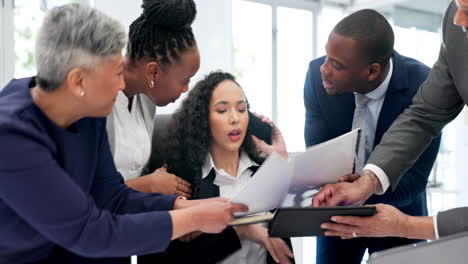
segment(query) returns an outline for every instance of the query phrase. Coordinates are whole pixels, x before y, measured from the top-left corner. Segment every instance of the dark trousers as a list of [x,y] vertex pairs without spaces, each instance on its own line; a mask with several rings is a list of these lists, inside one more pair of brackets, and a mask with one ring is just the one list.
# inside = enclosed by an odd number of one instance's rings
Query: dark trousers
[[367,248],[369,252],[369,255],[375,252],[395,247],[421,242],[423,240],[414,240],[410,239],[393,237],[379,238],[358,238],[343,240],[338,237],[317,237],[316,264],[339,264],[343,263],[350,264],[360,264]]

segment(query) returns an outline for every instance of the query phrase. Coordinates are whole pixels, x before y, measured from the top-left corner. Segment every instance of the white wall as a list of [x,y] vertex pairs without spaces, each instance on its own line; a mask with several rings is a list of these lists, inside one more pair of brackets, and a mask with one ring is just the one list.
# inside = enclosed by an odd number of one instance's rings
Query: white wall
[[[232,64],[232,38],[231,15],[232,4],[230,0],[195,0],[197,7],[197,16],[193,26],[194,34],[197,41],[201,56],[201,64],[200,69],[191,82],[191,86],[212,70],[221,69],[225,71],[231,71],[233,67]],[[138,17],[141,13],[141,0],[131,1],[120,1],[118,5],[112,0],[95,0],[95,7],[101,10],[107,14],[118,19],[128,28],[132,21]],[[174,111],[180,104],[186,94],[172,104],[158,109],[158,113],[169,113]]]
[[14,48],[14,37],[13,22],[12,1],[4,1],[4,5],[3,8],[0,2],[0,91],[14,76],[15,59]]

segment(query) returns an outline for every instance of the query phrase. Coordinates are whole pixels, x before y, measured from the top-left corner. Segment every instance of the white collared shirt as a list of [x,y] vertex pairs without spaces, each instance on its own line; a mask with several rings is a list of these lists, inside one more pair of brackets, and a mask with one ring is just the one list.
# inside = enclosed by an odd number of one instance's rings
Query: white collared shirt
[[[385,98],[391,78],[393,74],[393,59],[390,59],[389,64],[389,70],[387,75],[385,79],[378,88],[369,93],[365,94],[370,100],[367,105],[369,109],[371,121],[369,123],[369,134],[372,138],[372,141],[368,143],[374,145],[375,134],[379,117]],[[368,169],[375,173],[379,179],[382,186],[382,192],[376,194],[383,194],[389,186],[389,181],[388,177],[382,169],[373,164],[366,164],[363,169],[364,170]]]
[[[253,171],[249,168],[253,166],[258,166],[258,164],[251,160],[247,153],[245,151],[241,151],[239,163],[238,172],[236,176],[232,176],[222,169],[217,169],[214,164],[212,157],[209,153],[202,169],[202,178],[207,177],[213,168],[215,172],[214,184],[219,186],[220,193],[220,197],[231,198],[248,183],[253,173]],[[219,263],[226,264],[251,264],[266,263],[266,250],[261,246],[253,241],[244,239],[240,239],[242,248],[231,255]]]
[[125,180],[132,179],[139,177],[150,156],[151,148],[151,137],[146,126],[142,110],[141,102],[136,96],[132,101],[131,113],[128,109],[129,100],[125,94],[120,90],[113,108],[115,131],[115,148],[114,159],[117,170],[124,176]]

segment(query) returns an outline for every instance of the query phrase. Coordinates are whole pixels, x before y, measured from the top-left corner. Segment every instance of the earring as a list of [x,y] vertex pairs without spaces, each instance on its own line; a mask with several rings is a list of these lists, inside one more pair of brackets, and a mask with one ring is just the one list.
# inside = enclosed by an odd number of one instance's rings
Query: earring
[[150,82],[150,88],[153,88],[154,86],[154,82],[152,79]]
[[80,95],[82,98],[85,94],[85,91],[81,91]]

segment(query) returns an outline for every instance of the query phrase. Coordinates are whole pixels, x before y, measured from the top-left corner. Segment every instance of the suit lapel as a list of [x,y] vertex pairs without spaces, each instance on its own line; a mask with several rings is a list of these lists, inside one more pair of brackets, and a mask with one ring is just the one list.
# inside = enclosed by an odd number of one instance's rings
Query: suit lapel
[[384,134],[399,115],[402,111],[406,108],[408,99],[407,96],[408,87],[409,83],[408,79],[406,66],[403,62],[400,55],[394,50],[393,59],[393,72],[385,98],[380,112],[375,134],[374,147],[379,144]]

